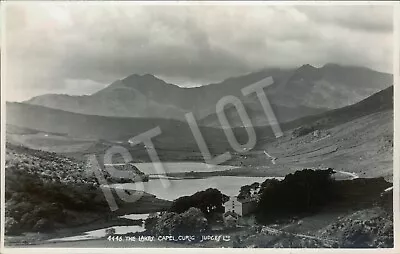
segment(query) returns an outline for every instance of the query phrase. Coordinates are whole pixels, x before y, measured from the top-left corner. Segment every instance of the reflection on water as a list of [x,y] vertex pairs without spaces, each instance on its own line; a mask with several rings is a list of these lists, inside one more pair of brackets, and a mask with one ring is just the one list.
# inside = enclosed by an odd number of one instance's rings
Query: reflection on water
[[[138,169],[146,174],[162,174],[169,173],[188,172],[192,171],[196,172],[200,172],[221,171],[228,170],[237,167],[226,165],[213,165],[204,163],[196,162],[161,162],[159,163],[133,163]],[[166,172],[158,172],[154,166],[161,164],[165,171]]]
[[[283,179],[280,177],[249,177],[227,176],[215,176],[211,177],[196,179],[192,179],[170,180],[170,185],[166,188],[161,183],[161,179],[152,179],[148,182],[140,183],[139,188],[143,184],[145,192],[155,195],[157,198],[169,200],[174,200],[182,196],[188,196],[200,191],[205,190],[208,188],[216,188],[226,195],[231,196],[239,195],[239,191],[242,186],[251,184],[255,182],[263,183],[268,178]],[[126,184],[111,185],[112,187],[119,188],[123,188],[129,190],[136,190],[137,186],[133,183],[124,183]]]
[[86,240],[102,238],[106,236],[106,232],[104,232],[108,229],[113,228],[116,230],[115,234],[122,234],[138,232],[142,232],[145,230],[143,226],[139,226],[135,225],[136,226],[117,226],[100,229],[86,232],[80,235],[68,237],[51,239],[47,241],[53,242],[54,241],[75,241]]
[[145,214],[131,214],[120,216],[118,217],[121,218],[122,218],[134,220],[141,220],[139,219],[143,220],[147,219],[149,216],[149,214],[147,213]]
[[146,213],[148,214],[131,214],[120,216],[118,218],[122,218],[134,220],[143,220],[143,224],[140,226],[136,225],[132,226],[116,226],[90,231],[88,231],[80,235],[68,237],[51,239],[50,242],[57,241],[77,241],[84,240],[97,239],[102,238],[106,236],[106,230],[112,228],[116,230],[115,234],[124,234],[129,233],[142,232],[145,230],[144,225],[144,220],[148,218],[150,214]]

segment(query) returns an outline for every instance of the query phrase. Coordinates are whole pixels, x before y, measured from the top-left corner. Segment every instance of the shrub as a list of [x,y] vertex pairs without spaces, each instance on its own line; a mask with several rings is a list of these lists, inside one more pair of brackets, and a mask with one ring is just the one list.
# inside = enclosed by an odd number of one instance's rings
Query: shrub
[[5,229],[5,234],[10,235],[16,235],[20,233],[20,229],[19,224],[14,218],[10,217],[6,217],[5,220],[5,224],[4,231]]
[[116,232],[115,228],[109,228],[105,230],[106,237],[107,236],[111,236],[115,234]]
[[38,220],[36,224],[33,226],[32,230],[38,232],[49,232],[53,230],[54,229],[54,225],[53,222],[48,219],[44,218],[43,218],[39,220]]
[[316,130],[314,126],[310,126],[306,125],[308,126],[303,126],[299,127],[294,130],[293,129],[292,136],[294,138],[295,138],[306,135]]

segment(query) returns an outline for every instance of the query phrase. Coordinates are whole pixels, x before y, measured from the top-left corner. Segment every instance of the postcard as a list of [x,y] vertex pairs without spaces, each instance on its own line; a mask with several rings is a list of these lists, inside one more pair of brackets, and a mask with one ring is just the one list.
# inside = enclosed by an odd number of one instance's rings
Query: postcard
[[103,252],[187,251],[189,247],[198,251],[231,252],[238,248],[248,251],[264,250],[290,253],[305,250],[361,251],[367,249],[390,253],[399,252],[396,234],[400,220],[398,155],[396,158],[395,84],[399,85],[400,74],[400,5],[395,2],[320,3],[296,2],[30,2],[4,2],[1,7],[2,165],[2,251],[6,253],[43,252]]

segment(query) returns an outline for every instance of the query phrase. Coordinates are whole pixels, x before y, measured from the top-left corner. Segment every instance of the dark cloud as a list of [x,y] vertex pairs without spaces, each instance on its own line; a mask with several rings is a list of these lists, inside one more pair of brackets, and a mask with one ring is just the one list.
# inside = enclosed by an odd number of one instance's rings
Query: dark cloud
[[67,4],[43,3],[39,4],[7,4],[6,12],[7,84],[7,99],[14,100],[25,99],[38,94],[49,92],[58,92],[76,94],[93,92],[116,80],[134,73],[142,74],[151,73],[164,78],[168,81],[176,81],[183,85],[194,85],[205,84],[267,67],[292,67],[308,63],[319,66],[327,62],[362,65],[383,71],[391,71],[392,39],[391,25],[392,17],[392,7],[368,6],[347,7],[273,6],[171,6],[141,6],[130,4],[111,5]]

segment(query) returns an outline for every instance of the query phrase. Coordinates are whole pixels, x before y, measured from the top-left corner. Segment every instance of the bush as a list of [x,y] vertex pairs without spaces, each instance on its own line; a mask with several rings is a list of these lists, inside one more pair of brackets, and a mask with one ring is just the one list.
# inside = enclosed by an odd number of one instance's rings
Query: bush
[[115,228],[109,228],[105,230],[105,233],[107,237],[110,236],[114,235],[116,232]]
[[144,226],[146,230],[150,230],[154,228],[157,222],[158,218],[159,217],[151,216],[153,217],[149,217],[145,219]]
[[162,215],[158,218],[154,224],[150,223],[147,225],[154,225],[150,230],[151,233],[155,235],[176,235],[195,234],[203,232],[208,229],[208,222],[201,210],[197,208],[191,207],[186,212],[179,214],[172,212],[168,212]]
[[20,233],[20,229],[19,224],[14,218],[10,217],[6,217],[5,220],[5,224],[4,231],[5,229],[5,234],[10,235],[16,235]]
[[294,130],[293,129],[292,136],[294,138],[295,138],[306,135],[316,130],[314,126],[310,126],[306,125],[308,126],[303,126],[299,127]]
[[42,218],[33,226],[32,230],[38,232],[49,232],[53,230],[54,229],[54,225],[53,222],[48,219],[44,218]]

